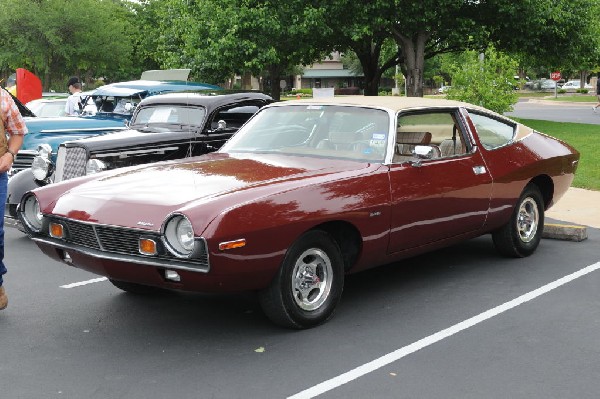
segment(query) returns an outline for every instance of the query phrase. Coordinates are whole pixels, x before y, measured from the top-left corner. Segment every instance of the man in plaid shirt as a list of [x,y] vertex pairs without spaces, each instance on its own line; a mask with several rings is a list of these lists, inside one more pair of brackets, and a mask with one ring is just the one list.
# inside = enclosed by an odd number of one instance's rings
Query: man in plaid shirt
[[3,284],[3,276],[7,270],[3,262],[4,256],[4,213],[7,194],[8,173],[23,142],[23,136],[28,132],[24,121],[13,99],[5,90],[0,88],[0,202],[0,291],[0,310],[5,309],[8,304],[8,299]]

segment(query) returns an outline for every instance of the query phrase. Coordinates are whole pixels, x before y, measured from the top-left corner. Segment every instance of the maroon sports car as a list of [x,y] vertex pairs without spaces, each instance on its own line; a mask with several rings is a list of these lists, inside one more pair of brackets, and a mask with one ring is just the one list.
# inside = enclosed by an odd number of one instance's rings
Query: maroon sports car
[[265,314],[277,324],[294,328],[308,328],[330,319],[343,291],[345,273],[356,272],[490,233],[500,254],[519,258],[531,255],[540,243],[545,210],[558,201],[572,182],[580,154],[567,144],[485,109],[465,103],[433,99],[385,97],[358,97],[291,101],[269,105],[257,113],[217,152],[199,157],[125,168],[70,180],[36,190],[23,197],[18,214],[37,245],[51,258],[104,276],[124,291],[143,293],[169,289],[210,292],[257,291]]

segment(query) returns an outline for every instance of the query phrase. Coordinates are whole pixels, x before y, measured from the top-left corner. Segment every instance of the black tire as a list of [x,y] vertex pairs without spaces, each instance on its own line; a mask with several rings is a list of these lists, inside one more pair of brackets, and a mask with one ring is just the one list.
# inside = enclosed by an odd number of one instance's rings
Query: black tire
[[108,280],[116,287],[126,292],[138,295],[143,295],[160,294],[165,292],[165,290],[157,287],[150,286],[139,284],[126,282],[118,280],[110,279]]
[[539,188],[535,185],[529,184],[525,188],[516,205],[509,222],[503,227],[492,233],[493,241],[498,252],[504,256],[521,258],[526,257],[534,253],[540,242],[543,230],[544,222],[544,202]]
[[320,230],[312,230],[302,235],[287,251],[278,273],[268,287],[259,293],[259,297],[262,308],[268,318],[277,324],[284,327],[300,329],[313,327],[326,321],[332,316],[343,291],[344,279],[344,267],[340,249],[338,245],[328,233]]

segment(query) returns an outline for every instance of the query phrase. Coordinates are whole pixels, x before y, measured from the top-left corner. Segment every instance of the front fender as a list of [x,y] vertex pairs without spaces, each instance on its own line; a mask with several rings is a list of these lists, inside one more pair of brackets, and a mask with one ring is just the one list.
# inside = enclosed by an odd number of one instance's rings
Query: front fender
[[45,185],[44,183],[35,179],[32,172],[31,168],[28,168],[21,171],[10,178],[7,188],[7,204],[16,206],[20,203],[21,199],[26,192]]

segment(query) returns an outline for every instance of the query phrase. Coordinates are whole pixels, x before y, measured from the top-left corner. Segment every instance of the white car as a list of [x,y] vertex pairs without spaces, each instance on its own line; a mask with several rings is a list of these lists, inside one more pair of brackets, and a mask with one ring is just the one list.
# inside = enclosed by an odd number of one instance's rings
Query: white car
[[65,110],[66,98],[56,99],[40,99],[32,100],[25,104],[36,116],[41,117],[56,117],[65,116]]
[[589,90],[593,89],[592,85],[585,83],[583,87],[581,87],[581,81],[579,80],[570,80],[565,83],[561,88],[561,89],[569,91],[575,91],[581,88]]

